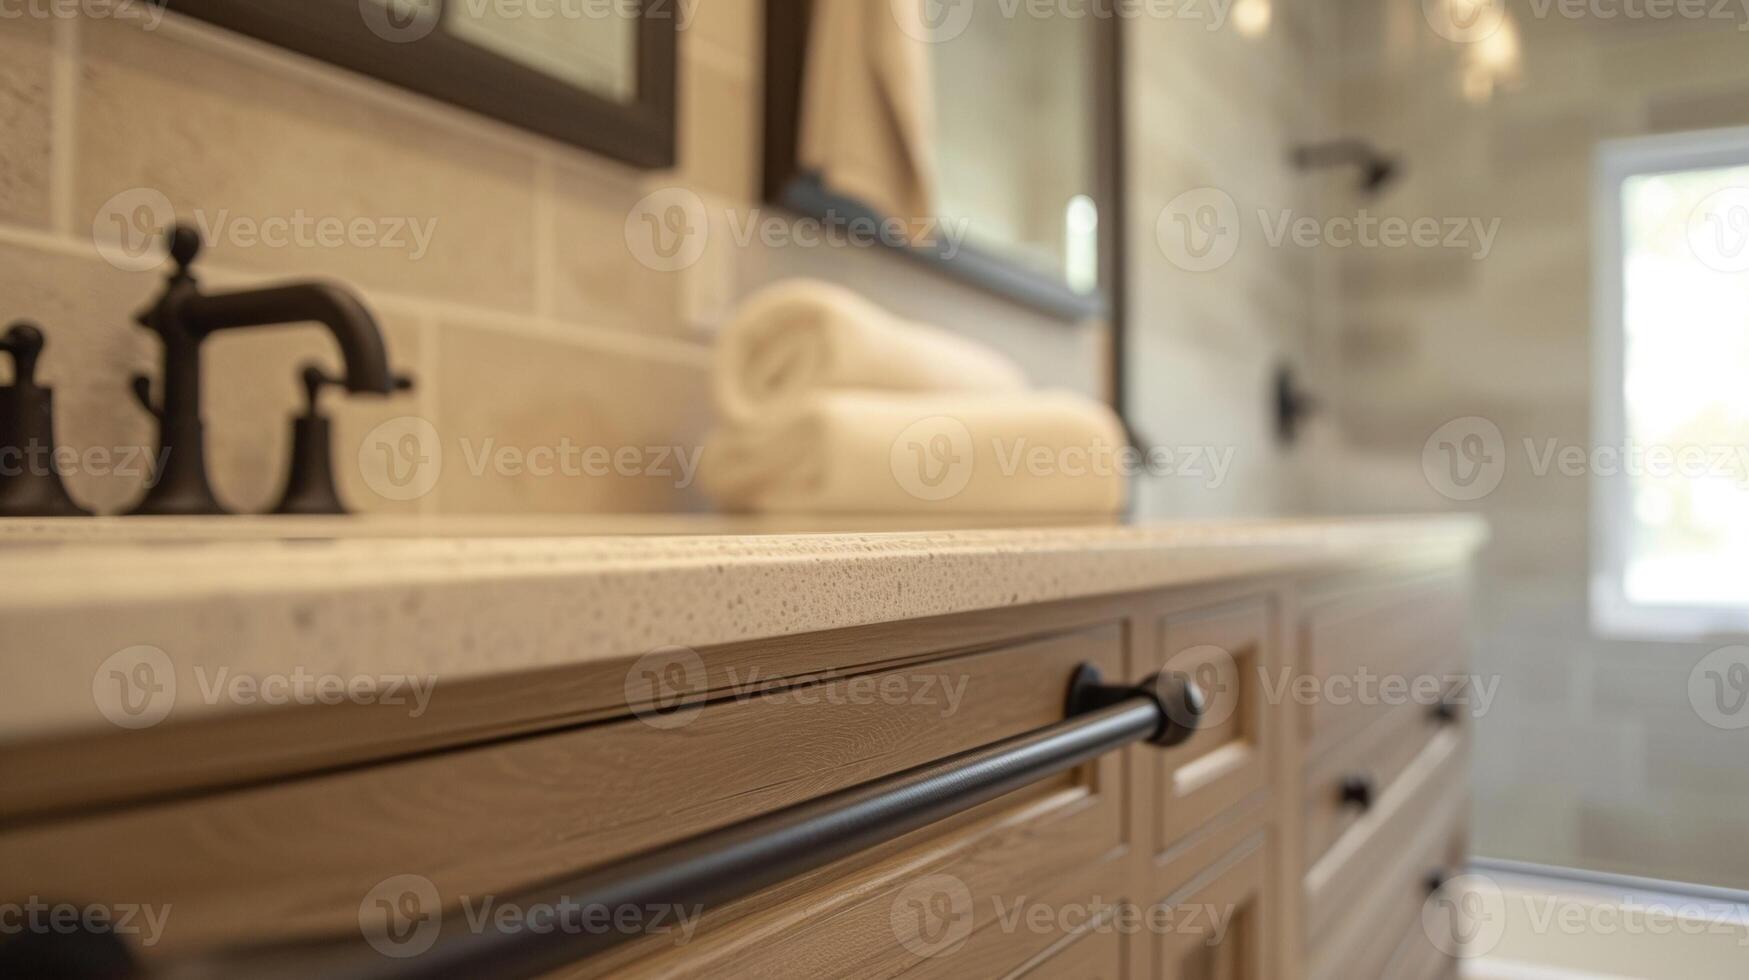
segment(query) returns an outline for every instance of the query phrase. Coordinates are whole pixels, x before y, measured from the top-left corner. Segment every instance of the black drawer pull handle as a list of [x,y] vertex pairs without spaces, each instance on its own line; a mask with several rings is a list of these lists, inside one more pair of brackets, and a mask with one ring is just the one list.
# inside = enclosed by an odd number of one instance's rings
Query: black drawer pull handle
[[[1192,734],[1205,707],[1201,690],[1184,675],[1159,675],[1136,687],[1104,686],[1092,666],[1082,665],[1072,679],[1066,720],[605,865],[524,893],[520,906],[600,908],[612,911],[683,908],[706,911],[878,845],[1136,742],[1176,745]],[[535,977],[641,937],[634,930],[471,931],[461,914],[445,916],[436,943],[420,954],[396,960],[374,951],[358,933],[310,943],[229,951],[171,963],[154,963],[149,973],[136,970],[126,976],[294,978],[317,976],[364,978]],[[63,972],[57,976],[83,977],[85,972]]]
[[1344,778],[1339,789],[1339,800],[1344,807],[1353,807],[1364,813],[1371,809],[1375,801],[1376,786],[1372,776],[1363,774],[1354,774]]

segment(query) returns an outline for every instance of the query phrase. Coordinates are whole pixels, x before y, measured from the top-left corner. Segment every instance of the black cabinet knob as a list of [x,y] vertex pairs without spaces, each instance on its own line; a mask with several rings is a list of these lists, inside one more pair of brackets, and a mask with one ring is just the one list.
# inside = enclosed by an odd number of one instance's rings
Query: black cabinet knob
[[1428,872],[1424,880],[1426,891],[1429,896],[1437,895],[1453,877],[1447,869],[1437,868]]
[[1339,797],[1343,806],[1356,808],[1362,812],[1370,810],[1375,800],[1375,784],[1373,778],[1366,774],[1354,774],[1344,777],[1340,786]]
[[1431,708],[1431,716],[1440,725],[1447,726],[1456,724],[1460,719],[1459,707],[1452,699],[1445,698]]

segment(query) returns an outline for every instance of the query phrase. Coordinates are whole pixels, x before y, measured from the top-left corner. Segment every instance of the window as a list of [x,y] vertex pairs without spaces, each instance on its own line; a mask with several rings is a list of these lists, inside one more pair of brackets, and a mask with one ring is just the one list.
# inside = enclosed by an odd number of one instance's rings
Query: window
[[1594,316],[1597,379],[1594,387],[1592,621],[1603,633],[1666,638],[1695,638],[1749,630],[1749,130],[1730,130],[1607,143],[1599,151],[1595,205],[1597,238]]

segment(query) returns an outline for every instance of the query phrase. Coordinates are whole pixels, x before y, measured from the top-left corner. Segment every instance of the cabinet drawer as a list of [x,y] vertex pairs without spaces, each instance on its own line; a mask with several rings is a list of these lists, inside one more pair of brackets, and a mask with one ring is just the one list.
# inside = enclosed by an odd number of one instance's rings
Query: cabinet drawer
[[1440,732],[1466,732],[1467,713],[1453,700],[1461,694],[1464,681],[1454,668],[1444,682],[1445,696],[1430,703],[1415,701],[1393,705],[1375,725],[1308,762],[1304,774],[1303,819],[1303,851],[1307,867],[1316,863],[1342,835],[1356,825],[1395,785]]
[[1325,934],[1344,912],[1364,903],[1376,886],[1403,855],[1417,853],[1415,843],[1430,827],[1438,829],[1462,818],[1466,796],[1468,751],[1463,733],[1447,729],[1436,734],[1375,802],[1307,871],[1304,880],[1304,924],[1309,942]]
[[1153,977],[1163,980],[1261,980],[1274,974],[1265,961],[1273,927],[1273,911],[1268,907],[1268,860],[1267,835],[1258,835],[1160,904],[1169,927],[1153,929],[1155,940]]
[[1156,855],[1164,855],[1213,818],[1268,789],[1277,712],[1268,708],[1265,683],[1278,677],[1281,666],[1272,631],[1274,603],[1262,597],[1169,616],[1162,621],[1158,666],[1196,679],[1207,700],[1199,730],[1185,744],[1151,755],[1149,763],[1155,770]]
[[[1129,936],[1115,929],[1113,900],[1128,884],[1128,871],[1116,852],[1089,859],[1082,867],[1035,872],[1046,851],[1072,846],[1050,821],[1075,802],[1071,791],[1018,809],[1004,808],[947,834],[933,834],[876,863],[827,880],[816,879],[807,889],[743,914],[733,907],[707,919],[698,939],[676,947],[650,944],[591,960],[557,976],[577,978],[621,977],[711,980],[721,977],[795,978],[908,977],[948,979],[969,976],[1119,977],[1113,964],[1123,962]],[[1079,972],[1093,966],[1106,972]]]
[[[1419,832],[1406,854],[1386,864],[1371,892],[1330,932],[1312,957],[1312,980],[1363,978],[1382,980],[1430,980],[1450,974],[1456,962],[1435,943],[1431,928],[1441,928],[1438,890],[1433,883],[1460,872],[1467,858],[1467,837],[1463,813],[1451,813]],[[1447,940],[1444,949],[1456,948]]]
[[1065,949],[1053,953],[1037,965],[1020,975],[1027,980],[1125,980],[1126,942],[1128,937],[1110,928],[1077,938]]
[[[432,903],[451,911],[757,815],[1061,721],[1068,682],[1078,663],[1091,662],[1110,679],[1126,677],[1123,624],[1114,622],[981,652],[925,660],[894,668],[738,691],[712,690],[708,700],[643,715],[362,769],[10,828],[0,834],[0,894],[83,896],[85,900],[175,907],[175,915],[149,957],[215,946],[357,932],[367,896],[389,879],[420,881]],[[976,824],[1002,829],[977,838],[975,868],[1039,888],[1121,852],[1124,805],[1121,754],[1114,754],[739,903],[706,920],[708,930],[814,890],[823,882],[905,854],[942,862],[952,855],[926,855]]]
[[1317,680],[1324,695],[1314,698],[1302,714],[1302,734],[1315,753],[1375,722],[1386,711],[1379,698],[1357,696],[1357,686],[1392,678],[1394,683],[1407,683],[1436,665],[1462,664],[1466,658],[1466,594],[1461,578],[1441,576],[1396,585],[1363,587],[1313,600],[1302,619],[1301,670]]
[[[1439,942],[1428,932],[1428,928],[1446,928],[1438,924],[1437,916],[1432,917],[1436,924],[1430,927],[1421,914],[1422,908],[1417,905],[1417,915],[1407,934],[1392,954],[1381,976],[1390,980],[1439,980],[1455,976],[1459,960],[1449,952],[1458,949],[1457,935],[1449,929]],[[1442,860],[1429,866],[1421,897],[1425,901],[1439,902],[1447,900],[1431,887],[1435,876],[1459,874],[1467,858],[1467,842],[1461,834],[1448,844]]]

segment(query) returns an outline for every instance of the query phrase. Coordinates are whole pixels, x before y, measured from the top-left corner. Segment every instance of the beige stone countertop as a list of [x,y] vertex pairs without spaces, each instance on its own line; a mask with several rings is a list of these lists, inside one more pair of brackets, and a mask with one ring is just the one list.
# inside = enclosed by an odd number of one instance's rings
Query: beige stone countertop
[[689,647],[1361,561],[1385,555],[1461,557],[1482,543],[1484,525],[1469,517],[1224,522],[1015,527],[929,530],[912,519],[776,519],[701,517],[280,518],[0,520],[0,677],[0,743],[106,726],[116,670],[138,671],[143,646],[197,696],[174,698],[174,718],[237,708],[198,694],[212,676],[413,677],[450,681],[640,654],[668,645]]

